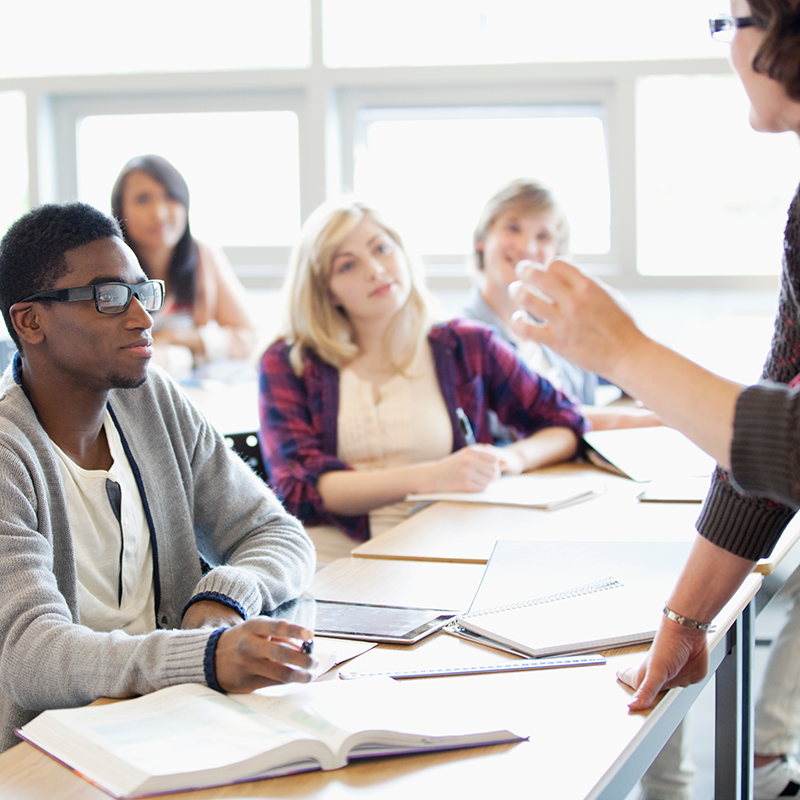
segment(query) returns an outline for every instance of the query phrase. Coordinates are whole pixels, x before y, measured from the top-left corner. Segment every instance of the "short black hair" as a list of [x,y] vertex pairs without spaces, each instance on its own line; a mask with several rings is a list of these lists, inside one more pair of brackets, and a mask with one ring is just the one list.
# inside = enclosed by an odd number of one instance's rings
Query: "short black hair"
[[65,252],[100,239],[115,237],[123,238],[117,221],[88,204],[74,202],[65,204],[47,204],[38,207],[23,216],[10,226],[0,243],[0,308],[8,331],[19,349],[20,343],[9,314],[11,306],[38,292],[52,289],[55,282],[68,271]]

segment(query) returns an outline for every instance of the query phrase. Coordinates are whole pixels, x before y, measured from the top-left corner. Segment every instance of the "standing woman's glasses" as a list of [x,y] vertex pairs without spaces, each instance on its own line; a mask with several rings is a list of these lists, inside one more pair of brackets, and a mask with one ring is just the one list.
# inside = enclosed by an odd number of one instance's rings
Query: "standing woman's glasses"
[[714,40],[726,43],[730,43],[737,29],[749,27],[757,27],[762,29],[766,29],[768,25],[767,21],[755,16],[741,17],[734,17],[727,15],[722,15],[716,18],[709,19],[709,24],[711,36]]

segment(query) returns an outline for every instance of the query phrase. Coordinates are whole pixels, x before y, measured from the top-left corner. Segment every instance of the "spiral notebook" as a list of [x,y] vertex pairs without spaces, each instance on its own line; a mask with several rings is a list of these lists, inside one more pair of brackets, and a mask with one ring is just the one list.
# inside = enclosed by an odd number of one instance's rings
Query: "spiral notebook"
[[[457,617],[455,623],[467,633],[528,656],[537,657],[589,652],[652,641],[659,623],[664,602],[681,569],[689,549],[688,543],[623,543],[498,541],[469,611]],[[544,590],[536,594],[537,586]]]

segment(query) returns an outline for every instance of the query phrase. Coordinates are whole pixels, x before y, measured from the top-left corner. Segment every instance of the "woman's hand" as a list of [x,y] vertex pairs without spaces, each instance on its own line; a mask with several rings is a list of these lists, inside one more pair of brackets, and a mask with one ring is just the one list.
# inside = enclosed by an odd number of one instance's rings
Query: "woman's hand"
[[607,377],[614,375],[616,363],[644,337],[636,327],[632,319],[612,296],[611,290],[565,261],[555,260],[545,268],[530,262],[518,264],[517,274],[520,280],[509,285],[510,296],[525,310],[514,315],[511,326],[521,336],[545,344],[581,367]]
[[520,475],[526,470],[527,466],[524,456],[519,450],[512,445],[498,448],[493,448],[500,460],[500,469],[502,474],[507,475]]
[[556,259],[545,268],[519,264],[517,272],[521,280],[510,284],[509,293],[526,311],[515,312],[511,325],[518,334],[546,345],[571,361],[608,379],[652,410],[663,423],[680,431],[714,458],[726,470],[729,466],[735,407],[743,386],[722,378],[645,336],[606,288],[568,263]]
[[300,651],[302,643],[312,640],[312,632],[300,626],[264,617],[254,617],[223,632],[218,640],[215,657],[216,677],[223,690],[238,693],[246,693],[258,688],[276,683],[309,682],[313,677],[312,671],[316,664],[315,658]]
[[439,492],[481,492],[493,481],[500,477],[503,461],[500,455],[500,449],[489,445],[478,444],[462,448],[454,453],[430,465],[429,487],[426,491]]
[[641,711],[650,707],[660,691],[679,686],[687,686],[702,680],[708,670],[709,656],[706,632],[687,628],[664,618],[646,658],[638,668],[632,668],[616,673],[620,680],[636,691],[629,705],[630,711]]

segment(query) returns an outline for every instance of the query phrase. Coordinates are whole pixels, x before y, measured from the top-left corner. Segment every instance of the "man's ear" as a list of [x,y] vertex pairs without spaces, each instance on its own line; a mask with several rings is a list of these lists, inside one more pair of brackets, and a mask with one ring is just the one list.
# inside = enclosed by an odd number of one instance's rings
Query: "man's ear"
[[34,345],[40,344],[45,338],[39,315],[33,303],[29,302],[20,302],[11,306],[9,313],[12,323],[17,334],[21,340]]

